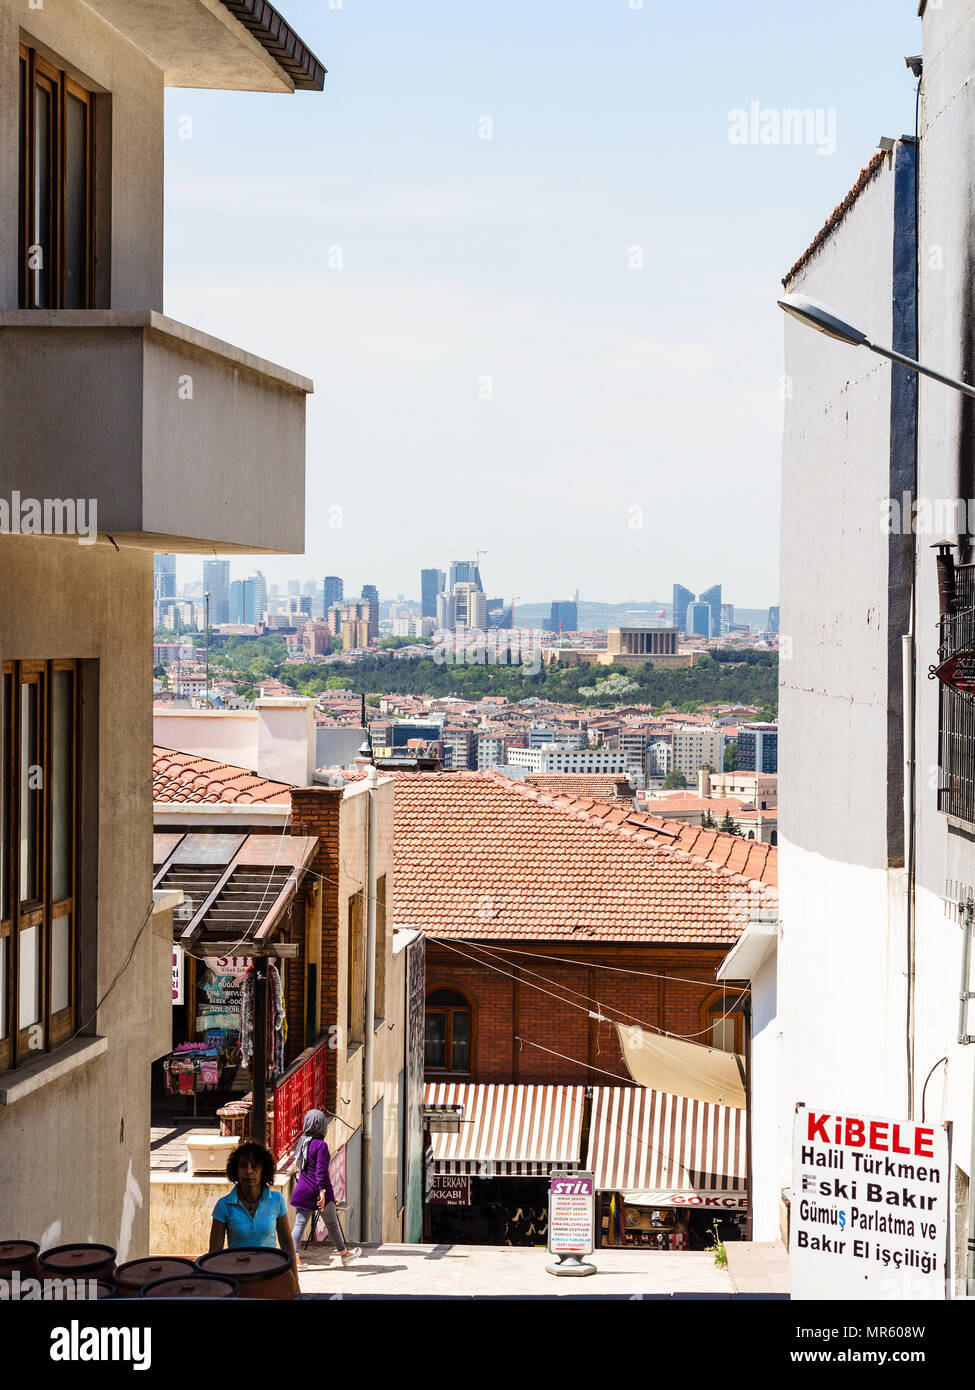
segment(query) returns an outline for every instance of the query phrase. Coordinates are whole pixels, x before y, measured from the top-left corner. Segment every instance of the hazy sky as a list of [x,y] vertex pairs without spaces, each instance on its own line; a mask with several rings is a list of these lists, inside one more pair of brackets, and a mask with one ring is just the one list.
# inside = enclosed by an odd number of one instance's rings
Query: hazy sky
[[[921,48],[915,0],[642,0],[278,0],[278,6],[329,70],[324,94],[281,96],[170,91],[167,106],[167,313],[315,378],[308,418],[306,557],[232,562],[235,576],[260,566],[271,582],[339,573],[351,594],[374,582],[383,596],[419,596],[419,570],[485,550],[481,574],[490,593],[549,601],[577,588],[588,599],[667,598],[676,580],[696,591],[721,581],[726,601],[757,608],[777,601],[782,316],[774,302],[781,278],[847,191],[883,136],[914,131],[914,82],[902,59]],[[733,111],[753,111],[811,108],[819,114],[808,144],[741,143]],[[181,578],[198,578],[199,561],[180,561]],[[192,139],[180,139],[180,117],[192,117]]]

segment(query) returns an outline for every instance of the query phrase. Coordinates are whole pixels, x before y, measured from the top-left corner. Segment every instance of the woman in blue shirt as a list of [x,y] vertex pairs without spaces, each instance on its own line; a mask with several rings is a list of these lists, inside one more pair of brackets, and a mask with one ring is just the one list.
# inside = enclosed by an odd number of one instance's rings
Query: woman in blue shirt
[[282,1193],[273,1188],[275,1169],[273,1157],[267,1149],[253,1141],[238,1146],[231,1154],[226,1167],[227,1179],[235,1185],[232,1192],[218,1200],[213,1208],[209,1252],[213,1253],[223,1249],[225,1238],[228,1248],[249,1247],[278,1247],[290,1257],[294,1269],[296,1261],[286,1201]]

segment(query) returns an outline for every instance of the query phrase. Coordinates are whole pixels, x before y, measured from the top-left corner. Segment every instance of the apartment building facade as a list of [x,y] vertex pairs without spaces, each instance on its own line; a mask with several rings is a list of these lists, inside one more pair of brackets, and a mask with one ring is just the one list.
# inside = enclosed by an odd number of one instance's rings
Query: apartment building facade
[[[165,1049],[171,977],[172,897],[152,893],[151,706],[153,551],[205,551],[211,555],[303,549],[305,378],[163,317],[163,111],[167,85],[286,93],[323,86],[324,68],[285,25],[275,34],[239,6],[179,0],[153,5],[92,0],[33,6],[0,0],[0,495],[7,499],[0,543],[0,648],[3,744],[0,939],[0,1147],[5,1154],[0,1219],[4,1231],[47,1244],[93,1238],[115,1246],[120,1260],[148,1250],[149,1063]],[[15,505],[33,499],[43,523],[24,525]]]

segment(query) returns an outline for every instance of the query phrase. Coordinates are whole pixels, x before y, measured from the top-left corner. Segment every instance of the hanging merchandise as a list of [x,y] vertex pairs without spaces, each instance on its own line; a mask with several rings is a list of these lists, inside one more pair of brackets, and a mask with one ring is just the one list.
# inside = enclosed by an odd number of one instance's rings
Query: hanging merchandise
[[[287,1026],[282,979],[279,969],[274,961],[268,960],[267,968],[268,988],[268,1071],[280,1073],[284,1070],[285,1047],[287,1035]],[[252,1066],[254,1047],[254,972],[252,966],[244,979],[241,991],[241,1024],[240,1043],[242,1059],[245,1065]]]

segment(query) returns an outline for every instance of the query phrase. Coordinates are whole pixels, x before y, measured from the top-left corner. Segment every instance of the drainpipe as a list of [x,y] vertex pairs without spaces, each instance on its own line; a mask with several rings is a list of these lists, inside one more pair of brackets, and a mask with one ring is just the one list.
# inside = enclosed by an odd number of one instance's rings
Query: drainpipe
[[[967,1030],[968,1003],[973,996],[970,987],[970,970],[973,918],[975,903],[971,897],[961,903],[963,932],[962,955],[962,969],[959,994],[959,1016],[957,1041],[960,1046],[967,1046],[975,1043],[975,1036],[970,1035]],[[967,1226],[966,1291],[970,1298],[975,1292],[975,1059],[973,1059],[973,1091],[971,1123]]]
[[370,765],[367,773],[368,801],[367,905],[365,1028],[362,1089],[361,1224],[362,1242],[370,1243],[374,1237],[371,1228],[372,1160],[373,1133],[372,1124],[374,1077],[375,982],[377,867],[377,799],[378,775],[375,765]]
[[915,679],[914,620],[914,596],[912,584],[908,633],[902,636],[903,757],[903,817],[907,950],[907,1119],[914,1119],[915,996],[915,946],[916,926],[915,903],[915,787],[914,783],[915,741],[914,689]]

